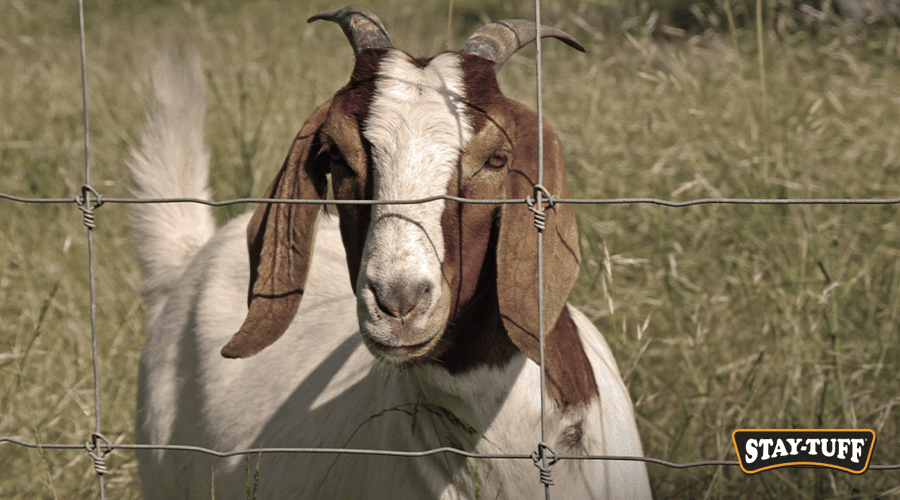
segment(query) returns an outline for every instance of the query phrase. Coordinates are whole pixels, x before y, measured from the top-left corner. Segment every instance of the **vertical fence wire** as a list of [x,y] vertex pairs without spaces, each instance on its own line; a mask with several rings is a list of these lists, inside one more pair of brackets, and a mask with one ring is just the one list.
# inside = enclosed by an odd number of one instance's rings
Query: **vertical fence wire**
[[[540,406],[541,434],[537,452],[541,463],[540,467],[541,481],[544,486],[545,500],[551,500],[550,487],[552,483],[549,470],[550,466],[547,455],[546,402],[546,375],[543,282],[543,229],[541,225],[535,224],[537,242],[537,292],[540,377]],[[537,184],[534,189],[535,195],[535,218],[542,212],[542,191],[536,188],[543,185],[544,155],[542,81],[541,26],[541,0],[535,0],[534,4],[535,16],[535,36],[536,50],[535,61],[536,83],[538,149],[538,173]]]
[[[91,170],[89,120],[89,109],[87,79],[85,30],[83,0],[78,0],[78,6],[83,112],[84,142],[84,184],[82,190],[82,197],[79,201],[80,207],[84,214],[84,221],[87,231],[89,293],[92,352],[94,411],[94,432],[91,440],[85,446],[90,456],[94,459],[95,469],[97,475],[100,500],[105,500],[105,492],[104,475],[106,471],[104,456],[106,450],[100,450],[101,432],[101,417],[100,384],[97,330],[96,321],[96,304],[93,241],[93,209],[91,196],[98,194],[91,187]],[[99,206],[100,199],[99,194],[96,200]]]

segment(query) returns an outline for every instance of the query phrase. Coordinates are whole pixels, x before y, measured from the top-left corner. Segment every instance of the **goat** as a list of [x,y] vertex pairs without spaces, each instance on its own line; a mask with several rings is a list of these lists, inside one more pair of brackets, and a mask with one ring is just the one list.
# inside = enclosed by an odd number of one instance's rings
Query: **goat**
[[[421,204],[337,205],[338,217],[325,215],[319,204],[264,203],[213,233],[210,208],[199,205],[142,207],[134,223],[140,258],[146,271],[150,329],[140,362],[136,432],[138,443],[195,445],[227,452],[258,447],[311,447],[414,451],[451,447],[478,453],[526,454],[536,449],[540,434],[540,380],[536,290],[536,234],[531,213],[524,204],[471,204],[441,199]],[[350,82],[309,116],[290,148],[285,163],[266,193],[266,198],[324,200],[329,177],[335,199],[397,202],[446,194],[474,199],[525,199],[537,179],[537,114],[500,93],[495,73],[511,54],[537,37],[533,22],[503,21],[481,27],[459,50],[420,60],[392,47],[381,21],[365,9],[350,6],[311,17],[340,23],[357,58]],[[271,453],[222,459],[188,451],[142,450],[138,454],[144,498],[243,498],[250,468],[259,470],[259,498],[441,498],[535,498],[544,489],[530,460],[469,458],[447,453],[418,457]],[[547,282],[545,297],[548,444],[558,455],[643,455],[631,401],[607,342],[586,317],[566,302],[579,270],[580,253],[573,207],[558,203],[547,209],[544,249]],[[202,144],[203,84],[197,58],[187,58],[187,70],[165,60],[156,67],[146,130],[130,161],[137,196],[207,196],[208,156]],[[635,461],[562,460],[552,468],[554,498],[643,498],[651,496],[644,463]],[[546,189],[565,198],[568,193],[559,139],[549,125],[544,126]],[[539,32],[583,50],[571,35],[543,26]]]

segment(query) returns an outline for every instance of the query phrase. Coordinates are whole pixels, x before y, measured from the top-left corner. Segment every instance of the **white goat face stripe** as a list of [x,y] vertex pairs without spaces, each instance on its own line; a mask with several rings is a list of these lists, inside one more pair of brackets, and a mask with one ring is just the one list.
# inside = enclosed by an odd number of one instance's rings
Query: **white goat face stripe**
[[[440,54],[424,67],[418,67],[401,51],[392,50],[387,53],[380,63],[374,94],[362,134],[371,145],[374,200],[399,200],[418,199],[447,193],[448,185],[461,154],[473,137],[472,126],[465,113],[465,92],[459,56],[450,53]],[[403,341],[378,324],[379,312],[373,296],[363,293],[371,286],[386,294],[408,282],[426,282],[433,292],[431,308],[439,301],[442,292],[441,265],[445,254],[441,223],[444,200],[415,205],[375,205],[373,209],[357,289],[360,300],[360,319],[364,332],[389,345],[404,345],[423,338],[412,330],[423,327],[432,311],[427,311],[407,325],[405,334],[414,337]]]

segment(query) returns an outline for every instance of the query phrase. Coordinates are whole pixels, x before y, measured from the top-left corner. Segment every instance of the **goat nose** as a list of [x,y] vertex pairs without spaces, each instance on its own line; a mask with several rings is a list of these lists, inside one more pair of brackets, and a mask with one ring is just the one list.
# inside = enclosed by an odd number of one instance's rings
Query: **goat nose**
[[413,281],[411,282],[395,282],[383,287],[371,286],[378,307],[386,314],[399,319],[405,319],[413,314],[419,308],[424,311],[430,302],[431,292],[431,285],[425,281]]

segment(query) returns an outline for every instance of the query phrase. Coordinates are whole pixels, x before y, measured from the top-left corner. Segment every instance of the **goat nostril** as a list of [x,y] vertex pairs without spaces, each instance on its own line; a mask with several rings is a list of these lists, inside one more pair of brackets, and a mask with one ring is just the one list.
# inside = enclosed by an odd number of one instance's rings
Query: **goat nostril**
[[431,287],[429,283],[423,281],[410,283],[395,283],[382,288],[370,284],[376,303],[381,310],[390,316],[401,319],[405,319],[417,310],[425,310],[430,302]]

